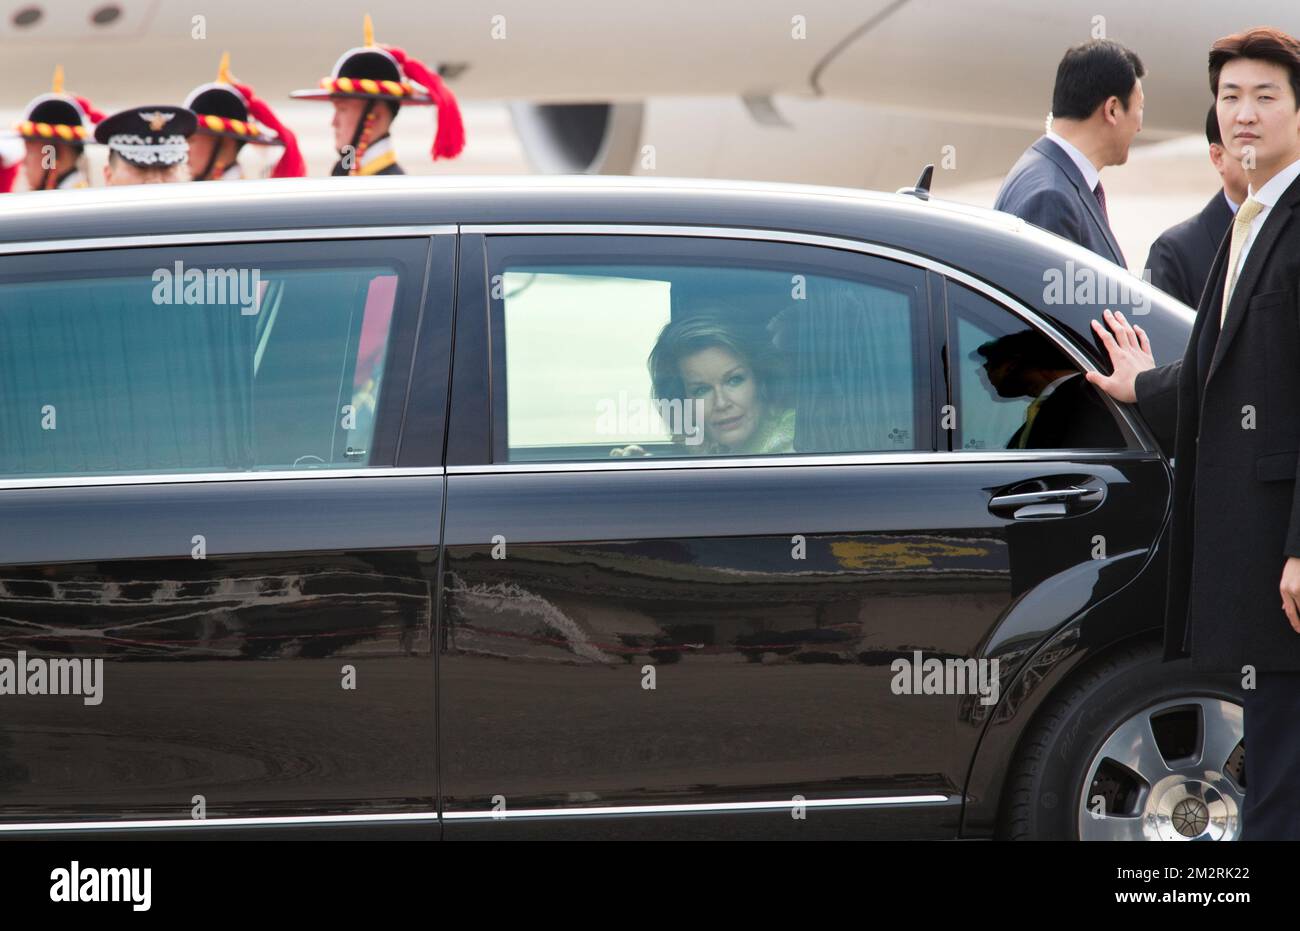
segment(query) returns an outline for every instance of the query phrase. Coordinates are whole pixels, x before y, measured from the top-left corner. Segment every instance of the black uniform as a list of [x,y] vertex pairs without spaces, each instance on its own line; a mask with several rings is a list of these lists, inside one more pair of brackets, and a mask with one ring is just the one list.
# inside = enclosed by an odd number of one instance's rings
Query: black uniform
[[1220,190],[1198,214],[1168,229],[1152,245],[1147,262],[1153,285],[1192,307],[1197,306],[1219,247],[1232,223],[1234,215],[1224,194]]

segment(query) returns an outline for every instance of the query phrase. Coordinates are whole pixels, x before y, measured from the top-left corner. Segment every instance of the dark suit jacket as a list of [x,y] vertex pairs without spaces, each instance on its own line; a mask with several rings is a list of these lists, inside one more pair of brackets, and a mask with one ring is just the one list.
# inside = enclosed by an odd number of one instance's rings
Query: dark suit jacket
[[1300,178],[1288,187],[1259,229],[1234,290],[1223,333],[1218,330],[1229,244],[1226,236],[1216,255],[1183,359],[1139,374],[1136,385],[1138,407],[1160,436],[1173,436],[1174,475],[1165,630],[1165,660],[1190,653],[1194,669],[1239,672],[1246,663],[1259,669],[1300,670],[1300,639],[1281,610],[1280,577],[1287,556],[1300,556],[1300,498],[1297,494],[1300,441]]
[[1221,189],[1197,215],[1166,230],[1152,245],[1147,261],[1152,283],[1157,287],[1192,307],[1197,306],[1219,246],[1231,226],[1234,216]]
[[1005,211],[1081,245],[1124,268],[1125,262],[1120,247],[1102,213],[1098,201],[1078,168],[1062,148],[1044,135],[1032,144],[1012,168],[999,190],[993,209]]
[[[1032,422],[1026,448],[1036,449],[1103,448],[1125,448],[1127,444],[1110,412],[1094,387],[1079,373],[1061,382],[1043,402]],[[1008,448],[1017,447],[1024,428],[1023,424],[1013,435],[1008,444]]]

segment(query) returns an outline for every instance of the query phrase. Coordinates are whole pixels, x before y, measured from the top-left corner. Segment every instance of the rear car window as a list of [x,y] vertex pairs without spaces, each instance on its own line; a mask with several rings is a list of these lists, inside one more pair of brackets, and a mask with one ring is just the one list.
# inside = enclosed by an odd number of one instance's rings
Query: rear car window
[[[819,251],[768,243],[704,243],[654,243],[655,248],[689,250],[690,260],[622,261],[507,260],[495,268],[494,338],[505,343],[496,387],[498,456],[507,462],[584,460],[637,457],[716,457],[929,450],[924,275],[920,270],[862,256],[842,260],[861,274],[835,274],[833,267],[811,261]],[[707,261],[711,246],[722,253],[716,263]],[[589,254],[593,243],[578,244]]]
[[0,474],[6,477],[364,468],[372,463],[373,440],[400,281],[398,267],[374,262],[330,263],[269,261],[264,265],[222,265],[219,254],[204,262],[137,263],[126,250],[113,273],[44,275],[28,280],[0,279]]

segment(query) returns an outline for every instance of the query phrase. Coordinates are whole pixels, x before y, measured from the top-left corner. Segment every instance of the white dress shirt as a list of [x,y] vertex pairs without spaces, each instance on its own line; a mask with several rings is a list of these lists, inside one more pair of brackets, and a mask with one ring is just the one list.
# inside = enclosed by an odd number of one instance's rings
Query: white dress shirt
[[1281,195],[1300,174],[1300,159],[1297,159],[1275,175],[1256,192],[1250,189],[1250,197],[1262,204],[1263,208],[1253,221],[1246,239],[1243,243],[1237,266],[1238,278],[1254,241]]
[[1234,201],[1227,194],[1225,189],[1221,192],[1224,199],[1228,205],[1234,217],[1241,205]]
[[1090,191],[1094,192],[1099,182],[1099,171],[1087,156],[1082,153],[1079,149],[1063,137],[1050,130],[1045,135],[1061,148],[1071,159],[1081,172]]

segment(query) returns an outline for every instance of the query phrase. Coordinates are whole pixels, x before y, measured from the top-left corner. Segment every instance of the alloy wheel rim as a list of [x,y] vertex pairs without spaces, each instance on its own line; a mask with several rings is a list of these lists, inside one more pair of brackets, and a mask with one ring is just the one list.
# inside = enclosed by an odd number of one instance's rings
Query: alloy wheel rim
[[[1127,718],[1109,734],[1088,765],[1078,806],[1078,837],[1083,840],[1238,840],[1245,789],[1243,708],[1238,704],[1221,698],[1198,696],[1164,701],[1150,706]],[[1176,741],[1168,736],[1180,731],[1185,736]]]

